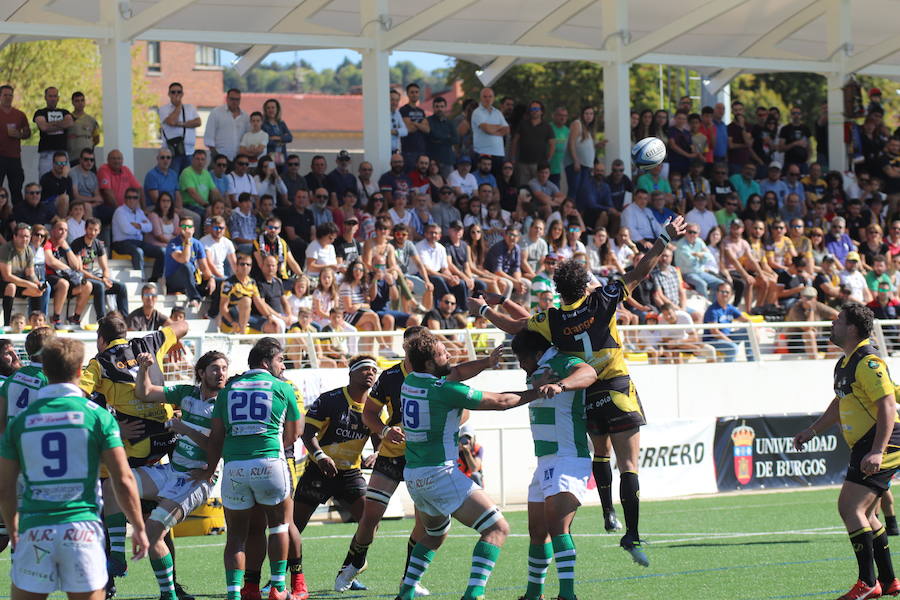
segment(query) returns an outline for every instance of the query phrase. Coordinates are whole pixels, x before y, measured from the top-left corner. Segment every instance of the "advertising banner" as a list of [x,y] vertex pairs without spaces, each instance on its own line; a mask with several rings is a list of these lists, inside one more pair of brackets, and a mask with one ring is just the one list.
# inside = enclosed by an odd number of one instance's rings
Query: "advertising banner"
[[843,480],[849,457],[849,450],[837,426],[823,432],[808,442],[802,450],[794,450],[793,439],[795,434],[812,423],[818,415],[786,415],[782,416],[755,416],[719,418],[716,423],[715,442],[715,462],[718,491],[840,484]]

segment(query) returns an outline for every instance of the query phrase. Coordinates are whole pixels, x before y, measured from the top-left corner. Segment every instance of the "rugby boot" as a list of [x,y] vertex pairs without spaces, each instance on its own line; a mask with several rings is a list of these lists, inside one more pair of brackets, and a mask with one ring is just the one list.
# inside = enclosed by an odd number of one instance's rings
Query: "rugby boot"
[[176,581],[174,584],[174,589],[176,596],[178,600],[196,600],[194,595],[190,594],[181,584]]
[[365,591],[369,588],[359,580],[355,578],[351,583],[349,590],[354,591]]
[[262,595],[260,590],[258,584],[254,583],[245,583],[240,592],[240,600],[261,600]]
[[900,580],[894,578],[890,583],[881,582],[882,592],[882,597],[887,596],[897,596],[900,592]]
[[334,590],[338,592],[342,592],[350,590],[353,582],[359,574],[365,571],[368,567],[368,562],[366,561],[361,567],[357,568],[352,564],[348,564],[342,567],[336,577],[334,585]]
[[649,567],[649,560],[642,546],[642,541],[638,539],[633,539],[627,532],[620,540],[620,545],[625,551],[629,553],[635,563],[645,567]]
[[414,595],[416,598],[430,596],[432,593],[419,582],[416,582],[414,590]]
[[604,527],[606,532],[610,533],[621,530],[622,526],[614,510],[610,510],[609,512],[604,512]]
[[293,573],[290,575],[291,581],[291,592],[293,600],[307,600],[309,597],[309,592],[305,581],[305,577],[303,573]]
[[268,600],[290,600],[291,593],[287,589],[280,591],[273,587],[270,587],[268,595]]
[[897,522],[896,516],[892,517],[885,517],[885,524],[886,534],[889,536],[896,536],[900,535],[900,529]]
[[870,586],[861,580],[858,580],[854,586],[848,592],[837,599],[838,600],[865,600],[882,597],[882,589],[880,583],[876,580],[874,586]]

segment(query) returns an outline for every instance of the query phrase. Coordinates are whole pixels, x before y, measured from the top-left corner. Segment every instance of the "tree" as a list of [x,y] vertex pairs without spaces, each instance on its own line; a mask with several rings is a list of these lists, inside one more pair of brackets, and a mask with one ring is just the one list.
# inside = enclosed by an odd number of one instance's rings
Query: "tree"
[[[27,42],[10,44],[0,51],[0,81],[8,82],[15,87],[15,105],[30,118],[36,110],[45,105],[43,97],[44,89],[50,86],[57,87],[60,92],[60,106],[71,108],[70,95],[75,91],[83,91],[87,100],[87,111],[98,120],[103,131],[102,104],[101,60],[97,44],[93,40],[67,39]],[[139,54],[138,47],[133,47],[132,54],[133,138],[135,146],[147,146],[155,136],[158,120],[154,108],[156,103],[145,82],[146,63]],[[26,143],[37,144],[39,136],[33,135]]]

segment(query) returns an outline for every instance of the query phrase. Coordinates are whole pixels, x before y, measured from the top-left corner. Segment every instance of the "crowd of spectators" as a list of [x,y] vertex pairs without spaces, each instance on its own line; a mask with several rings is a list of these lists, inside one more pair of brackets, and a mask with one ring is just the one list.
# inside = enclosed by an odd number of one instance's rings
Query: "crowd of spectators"
[[[117,149],[108,150],[105,165],[95,166],[96,121],[86,113],[83,93],[72,94],[72,111],[59,107],[59,91],[47,87],[46,104],[31,120],[13,106],[13,88],[0,86],[0,192],[0,272],[5,326],[10,326],[14,297],[23,297],[53,325],[78,327],[90,302],[98,319],[114,304],[128,314],[125,287],[110,276],[107,256],[114,252],[131,258],[132,267],[146,273],[141,308],[128,315],[137,328],[160,322],[148,298],[160,292],[182,294],[193,318],[216,318],[223,332],[339,330],[385,331],[420,323],[437,330],[467,327],[466,297],[485,291],[510,296],[535,310],[559,303],[552,276],[559,261],[582,261],[599,285],[632,269],[670,217],[684,215],[688,233],[664,252],[658,266],[618,310],[620,323],[732,322],[753,314],[802,321],[826,318],[833,307],[849,299],[871,304],[877,316],[895,317],[900,276],[900,133],[887,130],[879,90],[873,90],[865,122],[851,128],[851,171],[828,171],[826,109],[813,116],[793,107],[785,117],[775,108],[753,107],[753,124],[741,101],[733,101],[728,124],[723,104],[695,109],[690,97],[681,98],[675,111],[635,111],[630,115],[634,141],[653,135],[667,143],[667,161],[647,172],[634,172],[625,160],[598,156],[597,106],[584,106],[572,117],[565,106],[547,108],[540,100],[500,98],[486,87],[454,116],[443,97],[432,98],[432,115],[419,106],[419,86],[410,83],[402,107],[400,90],[391,90],[390,168],[380,175],[366,159],[354,165],[349,152],[314,156],[307,166],[287,148],[292,139],[276,99],[249,114],[242,109],[240,90],[228,90],[225,104],[212,110],[205,128],[205,149],[196,147],[199,117],[179,82],[169,85],[170,103],[160,108],[162,145],[149,172],[134,174]],[[734,357],[744,329],[721,326],[696,337],[678,336],[665,342],[705,357]],[[362,344],[367,352],[390,344],[376,333],[363,338],[335,336],[322,351],[323,358],[340,365]],[[32,136],[32,124],[39,134],[39,182],[24,183],[20,142]],[[816,341],[801,329],[804,350],[817,352]],[[450,352],[466,353],[465,345],[448,334]],[[629,346],[653,348],[640,339],[625,337]]]

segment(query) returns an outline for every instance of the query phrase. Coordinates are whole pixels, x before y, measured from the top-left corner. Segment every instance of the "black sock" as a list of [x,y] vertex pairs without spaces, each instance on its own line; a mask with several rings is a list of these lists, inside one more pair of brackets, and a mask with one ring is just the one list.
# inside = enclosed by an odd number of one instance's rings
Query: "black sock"
[[3,308],[4,326],[10,326],[11,316],[14,300],[13,296],[4,296],[2,304]]
[[408,540],[407,552],[406,561],[404,567],[404,575],[409,567],[410,558],[413,550],[416,545],[416,541],[410,536]]
[[884,525],[878,531],[873,534],[873,555],[878,574],[878,579],[886,585],[892,582],[895,576],[889,549],[888,537]]
[[604,516],[613,510],[613,505],[611,488],[612,480],[612,470],[609,456],[594,456],[592,464],[592,469],[602,507]]
[[889,527],[896,527],[897,525],[897,520],[896,515],[891,516],[885,515],[885,525]]
[[292,574],[303,574],[302,563],[302,558],[288,558],[287,563],[288,571]]
[[865,527],[848,534],[858,563],[859,575],[859,579],[868,585],[873,586],[876,580],[874,567],[873,534],[869,527]]
[[351,543],[351,548],[349,554],[353,554],[353,556],[351,564],[357,568],[361,568],[365,564],[369,545],[358,544],[354,539]]
[[260,583],[261,577],[261,571],[250,570],[246,570],[244,576],[244,584],[254,584],[258,587]]
[[620,478],[620,500],[623,510],[626,529],[626,535],[629,535],[636,542],[639,538],[638,528],[639,518],[639,483],[638,474],[634,472],[629,471],[621,473]]
[[58,313],[54,313],[51,318],[51,321],[55,323],[60,321],[60,314]]

